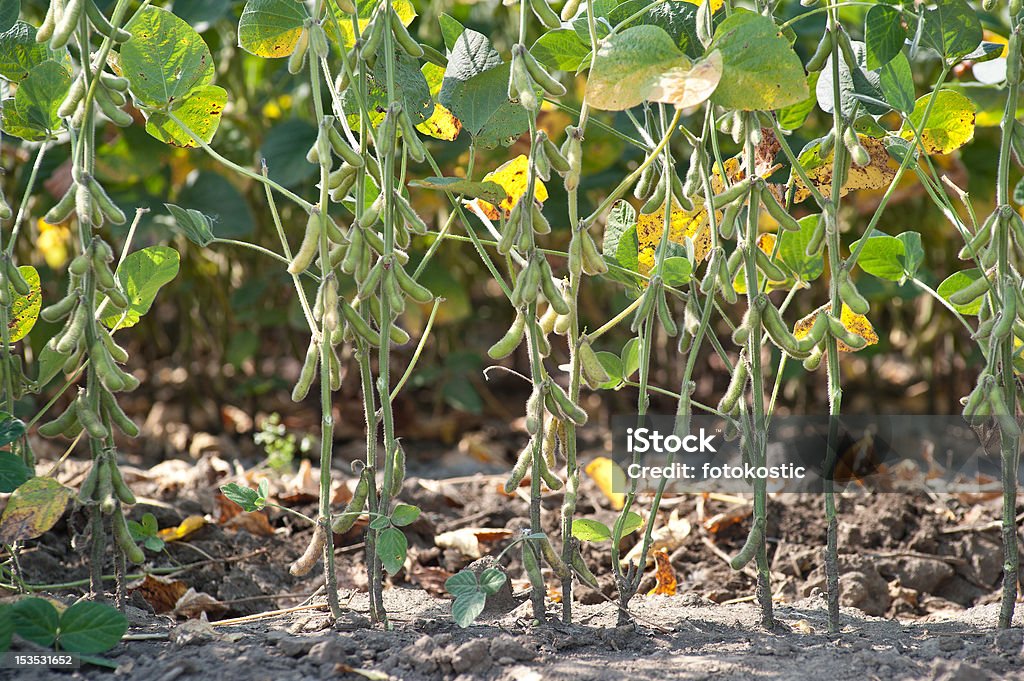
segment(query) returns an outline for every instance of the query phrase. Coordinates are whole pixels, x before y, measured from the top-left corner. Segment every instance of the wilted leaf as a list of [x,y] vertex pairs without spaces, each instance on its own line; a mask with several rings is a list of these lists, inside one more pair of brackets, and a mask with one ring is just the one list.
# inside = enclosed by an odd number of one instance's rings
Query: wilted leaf
[[[921,143],[928,154],[948,154],[964,145],[972,139],[974,134],[976,108],[969,98],[958,92],[944,89],[934,93],[935,101],[926,123],[924,120],[924,113],[933,94],[926,95],[918,99],[909,119],[911,124],[921,133]],[[913,139],[913,133],[906,125],[900,134],[906,139]]]
[[[485,201],[480,201],[480,206],[485,215],[492,220],[499,220],[499,208],[507,218],[512,208],[527,191],[529,178],[529,158],[525,155],[521,155],[503,164],[493,171],[484,176],[482,183],[494,182],[506,192],[506,197],[495,206]],[[546,187],[540,178],[536,178],[534,198],[542,203],[549,197]]]
[[506,539],[512,536],[512,531],[502,528],[478,528],[462,528],[437,535],[434,539],[435,545],[442,548],[451,548],[457,550],[464,555],[470,558],[480,558],[483,554],[481,544],[493,542]]
[[656,595],[675,596],[677,591],[677,581],[675,573],[670,561],[668,553],[665,549],[660,549],[653,552],[656,563],[656,569],[655,573],[656,585],[647,595]]
[[187,516],[178,526],[163,529],[158,532],[158,536],[166,542],[180,541],[186,538],[206,525],[205,517],[198,515]]
[[16,541],[37,538],[55,525],[62,515],[68,502],[74,494],[72,490],[62,485],[52,478],[35,477],[20,485],[11,496],[0,520],[0,543],[11,544]]
[[624,471],[611,459],[602,456],[597,457],[586,466],[585,471],[594,481],[609,500],[616,511],[623,508],[625,495],[622,490],[626,490],[626,480]]
[[[864,339],[867,347],[878,343],[879,339],[870,322],[866,317],[855,313],[843,304],[841,310],[840,321],[847,330]],[[796,322],[793,332],[797,340],[807,336],[819,314],[830,312],[831,304],[827,303]],[[838,348],[840,352],[857,352],[841,341],[838,341]]]
[[275,530],[270,524],[265,512],[261,511],[240,513],[223,523],[223,529],[231,531],[236,531],[243,530],[255,536],[260,536],[269,537],[275,535]]
[[[695,259],[698,264],[707,256],[711,247],[711,237],[708,214],[703,206],[695,206],[693,210],[687,211],[678,206],[673,199],[673,207],[668,241],[674,244],[683,245],[687,237],[693,242]],[[641,274],[648,274],[655,264],[656,250],[660,244],[665,222],[665,209],[663,205],[655,213],[637,215],[637,229],[639,270]]]
[[178,600],[172,610],[172,615],[188,619],[199,617],[204,613],[220,613],[227,610],[227,606],[222,603],[212,596],[206,593],[197,591],[190,587]]
[[[853,191],[865,189],[879,189],[887,187],[895,177],[898,166],[890,157],[883,141],[863,135],[858,135],[859,140],[870,156],[870,162],[864,167],[852,165],[840,193],[842,197]],[[833,160],[833,151],[824,159],[820,159],[818,155],[819,144],[804,150],[799,159],[812,182],[826,199],[831,197]],[[796,188],[793,203],[800,203],[810,196],[810,192],[804,185],[801,179],[794,175]]]
[[699,60],[688,66],[676,66],[660,75],[652,84],[647,99],[651,101],[672,104],[679,108],[688,108],[696,106],[707,100],[718,86],[722,78],[723,68],[721,52],[714,49],[704,60]]

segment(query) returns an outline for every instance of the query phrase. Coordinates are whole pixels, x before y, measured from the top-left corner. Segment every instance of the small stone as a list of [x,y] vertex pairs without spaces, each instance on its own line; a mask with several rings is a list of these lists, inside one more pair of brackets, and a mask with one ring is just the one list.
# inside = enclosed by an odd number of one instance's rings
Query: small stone
[[348,657],[356,652],[359,647],[354,641],[345,637],[331,637],[314,644],[309,651],[309,657],[311,661],[321,664],[338,664],[346,661]]
[[298,637],[290,636],[278,640],[276,647],[279,652],[284,655],[290,657],[297,657],[308,654],[312,647],[324,639],[313,637]]
[[948,652],[959,650],[963,645],[962,640],[954,636],[941,636],[939,640],[938,646],[941,651]]
[[456,649],[451,659],[452,668],[459,673],[473,671],[478,673],[486,670],[491,666],[492,662],[487,641],[483,639],[475,639],[460,646]]

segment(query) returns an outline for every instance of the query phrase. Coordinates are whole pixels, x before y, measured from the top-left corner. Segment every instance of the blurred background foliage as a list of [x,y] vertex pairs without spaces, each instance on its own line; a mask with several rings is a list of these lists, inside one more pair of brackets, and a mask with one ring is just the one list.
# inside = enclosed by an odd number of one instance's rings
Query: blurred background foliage
[[[175,388],[153,398],[181,400],[187,419],[204,415],[215,431],[219,404],[237,404],[250,413],[274,411],[284,404],[307,339],[289,279],[278,265],[252,250],[222,245],[201,250],[176,231],[164,203],[199,210],[211,218],[216,237],[251,240],[275,250],[278,246],[262,186],[223,169],[202,151],[172,148],[150,137],[140,125],[122,129],[109,125],[99,153],[99,179],[125,211],[147,208],[133,247],[170,242],[182,252],[182,274],[161,292],[156,309],[132,334],[132,362],[156,375],[160,367],[186,369],[187,378],[167,379]],[[882,340],[877,346],[844,359],[844,404],[854,411],[953,413],[976,373],[973,344],[948,312],[910,283],[901,285],[866,276],[858,282],[873,304],[870,316]],[[218,83],[231,94],[213,147],[233,162],[256,169],[265,158],[271,176],[306,198],[315,199],[314,167],[305,162],[305,152],[315,137],[309,87],[288,74],[285,61],[253,57],[235,46],[243,0],[177,0],[165,4],[200,31],[214,54]],[[509,417],[527,385],[502,374],[489,383],[482,378],[486,349],[510,322],[513,313],[468,243],[445,243],[424,273],[424,283],[445,300],[407,395],[413,411]],[[955,183],[968,190],[979,215],[992,208],[1002,95],[966,62],[954,73],[954,83],[979,107],[974,141],[958,152],[937,161]],[[28,237],[21,242],[17,260],[40,268],[46,297],[52,298],[63,284],[73,230],[44,223],[40,218],[71,181],[67,145],[48,151],[41,167],[42,188],[33,199]],[[883,232],[919,231],[927,251],[920,277],[932,287],[963,265],[955,259],[960,238],[909,173],[879,225]],[[586,137],[580,213],[587,214],[613,186],[642,160],[642,152],[624,139],[636,134],[625,114],[597,113]],[[444,52],[438,20],[443,12],[487,36],[506,56],[518,31],[517,12],[494,1],[414,0],[419,16],[410,27],[418,40]],[[779,409],[814,413],[825,408],[824,371],[807,375],[797,363],[789,363]],[[581,322],[595,329],[630,302],[627,290],[612,281],[588,281],[581,298]],[[10,199],[21,196],[34,158],[34,148],[4,137],[1,157]],[[586,80],[580,76],[559,109],[547,103],[540,123],[557,142],[576,119]],[[856,241],[882,192],[861,191],[853,195],[842,218],[844,243]],[[677,390],[683,361],[670,339],[660,339],[654,358],[654,384]],[[546,247],[563,249],[568,241],[566,194],[554,180],[544,211],[554,227]],[[428,141],[446,176],[464,174],[468,158],[468,135],[451,142]],[[729,377],[711,353],[697,365],[698,393],[713,404]],[[441,193],[413,191],[414,204],[435,230],[446,221],[450,208]],[[797,50],[806,60],[823,34],[824,13],[794,23]],[[828,129],[831,118],[815,107],[789,141],[796,150]],[[478,151],[474,174],[479,177],[528,148],[520,141],[510,147]],[[826,301],[824,278],[795,297],[792,321]],[[938,61],[922,57],[911,65],[921,94],[938,75]],[[339,409],[359,424],[357,387],[353,371]],[[299,240],[306,217],[282,202],[282,218],[291,238]],[[856,38],[869,5],[843,8],[842,19]],[[998,16],[981,13],[987,40],[1005,39],[1006,26]],[[38,26],[45,8],[45,0],[22,0],[23,18]],[[629,390],[601,396],[607,406],[628,412],[634,399]],[[602,337],[598,348],[618,352],[629,333],[626,329]],[[406,325],[416,338],[429,309],[408,311]],[[37,353],[51,332],[41,320],[27,351]],[[677,138],[681,177],[690,153]],[[414,260],[429,244],[422,236],[410,249]],[[425,166],[408,169],[410,179],[434,174]],[[566,362],[564,344],[555,343],[555,362]],[[793,14],[809,11],[792,1],[781,11]],[[415,346],[397,349],[400,368]],[[737,153],[734,144],[723,135],[723,154]],[[454,436],[457,425],[438,433],[444,441]],[[335,206],[337,220],[350,219],[343,207]],[[109,235],[118,244],[126,237],[123,229]],[[685,120],[698,127],[699,114]],[[466,234],[457,221],[454,234]],[[97,0],[103,10],[113,1]]]

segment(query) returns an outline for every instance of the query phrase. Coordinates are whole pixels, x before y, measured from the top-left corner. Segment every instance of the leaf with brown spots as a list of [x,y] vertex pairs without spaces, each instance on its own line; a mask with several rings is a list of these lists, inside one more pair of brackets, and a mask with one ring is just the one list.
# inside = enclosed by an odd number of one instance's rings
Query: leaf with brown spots
[[9,316],[8,328],[9,332],[9,342],[16,342],[25,337],[32,329],[38,318],[42,303],[40,277],[38,271],[32,266],[24,265],[17,268],[30,287],[29,293],[23,296],[19,295],[9,286],[10,295],[12,300]]
[[[843,304],[841,309],[840,320],[844,327],[849,331],[864,339],[867,343],[865,347],[879,343],[879,338],[871,323],[865,316],[854,313],[847,305]],[[795,323],[793,331],[795,338],[800,339],[807,336],[819,314],[828,313],[831,308],[831,303],[826,303]],[[854,352],[858,351],[838,340],[838,348],[840,352]]]
[[[892,182],[899,166],[889,155],[883,141],[863,135],[858,135],[861,144],[870,154],[870,162],[862,167],[852,165],[839,195],[844,196],[853,191],[865,189],[881,189],[886,187]],[[818,155],[819,145],[815,145],[801,153],[799,160],[811,181],[826,198],[831,197],[833,161],[834,151],[822,160]],[[793,202],[799,203],[810,197],[810,192],[799,177],[793,177],[796,187]]]
[[677,579],[669,557],[668,553],[664,548],[653,553],[656,563],[656,569],[655,573],[656,585],[647,595],[654,595],[675,596],[677,592]]
[[11,544],[17,541],[36,538],[54,526],[63,514],[68,502],[73,497],[73,491],[51,478],[34,477],[18,487],[11,496],[0,520],[0,544]]
[[[687,211],[678,206],[673,199],[673,204],[668,241],[682,246],[688,237],[693,243],[695,258],[698,263],[706,257],[711,247],[711,233],[708,213],[702,205],[695,205],[693,210]],[[663,205],[655,213],[637,215],[637,230],[639,270],[641,274],[648,274],[654,266],[656,249],[661,242],[665,221],[665,209]]]
[[[498,220],[500,215],[507,217],[512,208],[527,191],[529,179],[529,158],[525,155],[521,155],[503,164],[484,177],[483,182],[493,182],[499,185],[505,190],[507,197],[500,202],[497,207],[484,201],[480,201],[481,210],[490,220]],[[548,197],[547,188],[538,177],[535,181],[535,187],[534,198],[542,204]]]

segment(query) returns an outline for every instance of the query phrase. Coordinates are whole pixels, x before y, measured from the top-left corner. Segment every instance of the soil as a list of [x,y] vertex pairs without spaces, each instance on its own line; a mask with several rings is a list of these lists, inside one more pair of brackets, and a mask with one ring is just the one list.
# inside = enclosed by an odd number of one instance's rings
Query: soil
[[[217,676],[223,680],[345,678],[534,680],[539,679],[922,679],[950,681],[1024,678],[1024,606],[1019,606],[1015,629],[995,629],[1001,568],[997,499],[977,495],[913,497],[891,493],[840,498],[843,630],[832,636],[826,631],[821,548],[825,529],[819,497],[778,494],[770,499],[768,535],[779,626],[771,632],[762,630],[754,603],[752,571],[731,571],[726,561],[744,541],[749,524],[750,502],[744,498],[684,496],[667,499],[656,525],[675,528],[665,546],[679,584],[676,596],[645,595],[656,583],[650,575],[630,605],[636,624],[617,628],[608,544],[585,544],[584,555],[602,585],[601,593],[577,584],[573,625],[557,621],[562,605],[548,600],[549,622],[533,622],[516,550],[502,560],[514,591],[470,628],[462,630],[451,621],[443,580],[477,559],[471,549],[441,548],[434,540],[441,533],[477,528],[481,555],[496,555],[525,523],[527,496],[499,493],[515,440],[502,433],[460,447],[457,456],[443,446],[415,455],[400,500],[423,508],[423,516],[407,529],[411,548],[406,568],[389,580],[384,596],[393,630],[369,627],[361,524],[336,540],[344,617],[333,624],[317,589],[322,579],[320,565],[304,578],[288,575],[287,564],[303,552],[311,531],[292,515],[269,507],[261,518],[238,516],[218,495],[218,486],[234,479],[254,483],[267,474],[274,500],[308,514],[315,514],[315,498],[307,493],[317,469],[284,476],[238,461],[238,449],[221,438],[191,449],[193,455],[148,466],[142,458],[127,462],[124,476],[140,498],[130,517],[152,512],[162,528],[172,528],[189,516],[203,516],[207,523],[159,553],[147,553],[146,569],[172,585],[169,600],[161,585],[135,577],[128,596],[129,637],[105,656],[118,665],[113,677],[166,681]],[[73,510],[50,532],[26,549],[21,560],[26,581],[67,604],[81,595],[81,588],[46,589],[41,586],[86,578],[83,514]],[[583,475],[578,515],[610,523],[616,513],[592,480]],[[111,671],[89,666],[74,672],[0,671],[0,678],[110,678]],[[544,493],[545,530],[557,538],[561,492]],[[57,474],[60,481],[75,488],[87,470],[86,463],[68,459]],[[359,457],[358,442],[339,449],[335,480],[353,480],[346,454]],[[549,596],[558,597],[557,581],[549,575]],[[192,600],[174,600],[185,589],[195,589]],[[343,483],[335,496],[340,508],[347,490]],[[497,451],[481,457],[486,444]],[[596,455],[595,443],[583,461]]]

